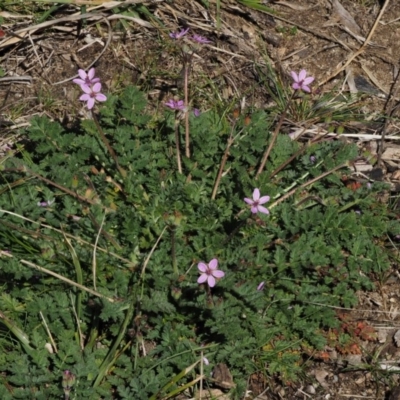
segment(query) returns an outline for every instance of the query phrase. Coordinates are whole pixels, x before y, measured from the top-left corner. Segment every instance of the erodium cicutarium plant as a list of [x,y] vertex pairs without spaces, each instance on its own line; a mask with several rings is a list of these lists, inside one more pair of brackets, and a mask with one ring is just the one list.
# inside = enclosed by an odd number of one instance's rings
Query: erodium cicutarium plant
[[[197,395],[199,377],[212,388],[211,372],[217,364],[226,364],[233,377],[228,396],[233,399],[243,399],[250,376],[264,374],[266,380],[276,378],[283,382],[294,382],[302,375],[303,361],[330,344],[329,335],[340,326],[337,309],[357,305],[357,290],[373,290],[377,279],[384,281],[396,252],[388,241],[395,243],[400,232],[398,218],[378,197],[386,188],[384,182],[347,187],[342,176],[351,173],[347,166],[359,155],[357,147],[339,140],[323,140],[306,147],[277,130],[277,119],[267,110],[254,110],[248,121],[238,115],[233,120],[212,108],[195,117],[190,111],[191,155],[176,163],[176,123],[179,113],[187,112],[188,103],[180,97],[163,101],[158,115],[146,102],[146,95],[130,85],[117,94],[109,93],[104,103],[100,79],[92,69],[80,72],[76,84],[84,88],[84,105],[91,109],[86,118],[65,126],[44,116],[33,118],[24,132],[30,143],[2,160],[0,207],[0,266],[2,281],[0,300],[1,320],[3,325],[0,399],[60,398],[93,399],[102,398],[152,400]],[[295,101],[314,101],[314,96],[303,92],[312,82],[301,71],[286,92],[295,94]],[[189,32],[175,34],[173,40],[179,45],[191,41]],[[268,148],[267,161],[257,173]]]

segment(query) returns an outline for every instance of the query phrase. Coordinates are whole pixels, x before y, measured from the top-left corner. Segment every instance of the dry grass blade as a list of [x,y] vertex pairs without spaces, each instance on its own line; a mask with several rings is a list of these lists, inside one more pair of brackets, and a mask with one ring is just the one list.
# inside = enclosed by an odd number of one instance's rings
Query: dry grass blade
[[[74,236],[59,229],[52,227],[52,226],[35,221],[15,213],[6,210],[0,209],[0,213],[4,213],[15,216],[23,220],[31,223],[40,227],[45,228],[58,233],[68,238],[76,241],[77,243],[86,245],[95,249],[94,245],[78,237]],[[124,262],[128,266],[134,270],[137,266],[137,265],[113,252],[102,248],[103,247],[96,247],[96,250],[106,253]]]
[[89,13],[79,14],[74,14],[67,17],[64,17],[53,20],[48,21],[35,25],[20,29],[12,33],[15,35],[10,38],[6,38],[0,41],[0,49],[4,48],[17,43],[26,38],[29,34],[33,34],[39,30],[50,27],[56,25],[82,20],[93,21],[104,19],[110,20],[117,19],[126,19],[131,20],[138,23],[142,26],[149,28],[153,28],[153,25],[141,19],[127,16],[119,15],[121,14],[108,16],[100,12],[93,13]]
[[329,76],[325,79],[320,82],[319,85],[320,87],[335,77],[341,72],[346,69],[348,65],[364,51],[371,39],[387,7],[391,0],[386,0],[371,29],[366,39],[360,48],[352,54],[350,56],[346,62]]
[[47,269],[43,267],[37,265],[29,261],[21,259],[22,260],[18,260],[23,264],[52,276],[62,281],[89,293],[97,297],[103,298],[107,300],[111,303],[115,303],[115,300],[91,289],[77,283],[61,275]]
[[269,206],[269,210],[282,202],[291,196],[299,190],[300,190],[310,185],[340,169],[347,167],[347,163],[344,163],[312,179],[290,191],[277,200]]
[[45,329],[48,335],[55,353],[58,353],[58,350],[56,344],[52,335],[49,329],[47,322],[44,317],[42,311],[39,312],[41,313],[39,313],[45,327]]
[[9,77],[4,77],[0,78],[0,83],[3,82],[19,82],[24,83],[26,82],[31,83],[32,81],[32,77],[30,76],[13,76]]

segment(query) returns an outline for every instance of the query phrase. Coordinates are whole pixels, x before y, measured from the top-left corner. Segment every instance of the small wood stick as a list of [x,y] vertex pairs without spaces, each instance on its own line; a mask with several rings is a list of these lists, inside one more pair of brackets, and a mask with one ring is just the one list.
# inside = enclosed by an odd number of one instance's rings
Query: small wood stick
[[361,47],[349,57],[345,64],[337,69],[336,71],[327,78],[320,83],[319,86],[321,86],[333,78],[341,72],[357,57],[362,53],[370,41],[376,28],[384,13],[390,1],[391,0],[386,0],[371,29],[367,37]]

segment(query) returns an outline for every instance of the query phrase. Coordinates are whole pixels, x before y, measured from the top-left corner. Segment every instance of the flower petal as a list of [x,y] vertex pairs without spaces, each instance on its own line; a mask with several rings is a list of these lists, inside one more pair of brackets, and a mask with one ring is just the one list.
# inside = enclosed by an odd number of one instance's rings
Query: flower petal
[[214,287],[216,282],[214,277],[211,275],[209,275],[207,281],[207,282],[209,286],[210,287]]
[[98,93],[97,95],[96,93],[95,99],[98,101],[103,102],[107,100],[107,97],[103,94],[102,93]]
[[198,265],[199,272],[200,271],[204,273],[206,273],[208,270],[208,265],[202,262],[201,261]]
[[90,111],[92,109],[95,103],[95,99],[91,97],[87,102],[87,107]]
[[80,96],[79,99],[79,100],[84,101],[88,101],[90,99],[90,95],[88,94],[84,94]]
[[86,80],[87,75],[85,71],[83,69],[79,69],[78,72],[78,74],[82,80]]
[[291,75],[294,81],[297,82],[299,81],[299,78],[296,72],[292,71],[291,70]]
[[204,274],[200,275],[199,279],[198,277],[197,283],[201,284],[205,282],[206,282],[206,281],[208,277],[208,275],[207,274]]
[[189,28],[182,30],[180,33],[180,37],[181,37],[187,34],[190,28]]
[[257,287],[257,291],[260,291],[264,289],[265,283],[263,280]]
[[254,202],[252,199],[246,198],[243,200],[248,204],[253,204]]
[[269,201],[270,200],[270,196],[265,196],[261,197],[258,201],[258,204],[263,204]]
[[81,79],[80,79],[76,78],[78,79],[73,79],[73,82],[79,85],[85,84],[85,81]]
[[216,278],[223,278],[225,276],[225,272],[224,272],[220,270],[216,270],[212,272],[212,275]]
[[310,92],[311,92],[310,88],[308,86],[304,85],[302,86],[302,90],[309,93]]
[[311,76],[310,76],[306,78],[305,78],[303,82],[303,85],[308,85],[313,82],[315,78]]
[[258,207],[257,206],[253,206],[252,208],[251,206],[251,211],[254,215],[255,214],[258,212]]
[[94,78],[95,74],[95,68],[92,68],[89,70],[87,75],[90,80],[92,80]]
[[298,83],[293,83],[292,86],[293,89],[297,90],[301,89],[301,85]]
[[84,83],[82,84],[80,84],[81,90],[85,91],[87,93],[92,93],[91,87],[88,84]]
[[210,270],[216,270],[216,269],[218,266],[218,260],[216,258],[212,259],[209,263],[208,266]]
[[259,205],[257,208],[259,212],[266,214],[269,214],[269,210],[268,209],[264,207]]
[[83,91],[88,94],[91,94],[92,93],[92,89],[87,85],[81,85],[81,87],[82,91]]
[[304,69],[300,71],[299,76],[299,81],[303,81],[306,78],[307,74],[306,70]]
[[95,92],[100,92],[101,90],[102,85],[100,84],[102,83],[98,82],[94,84],[92,88],[92,91]]
[[258,201],[260,197],[260,192],[258,188],[255,188],[253,192],[253,199],[254,201]]

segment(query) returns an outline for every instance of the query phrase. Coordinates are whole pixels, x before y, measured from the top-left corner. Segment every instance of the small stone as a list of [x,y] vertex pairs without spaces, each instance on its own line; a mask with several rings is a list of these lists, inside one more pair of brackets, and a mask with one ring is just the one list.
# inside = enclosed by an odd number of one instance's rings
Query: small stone
[[315,394],[316,392],[316,390],[314,386],[312,385],[308,385],[307,387],[306,385],[305,391],[306,393],[311,394]]

